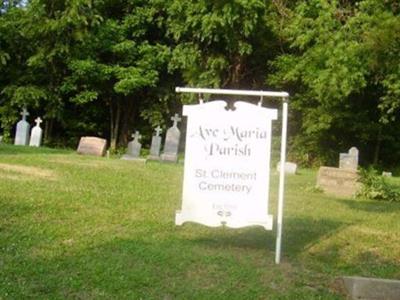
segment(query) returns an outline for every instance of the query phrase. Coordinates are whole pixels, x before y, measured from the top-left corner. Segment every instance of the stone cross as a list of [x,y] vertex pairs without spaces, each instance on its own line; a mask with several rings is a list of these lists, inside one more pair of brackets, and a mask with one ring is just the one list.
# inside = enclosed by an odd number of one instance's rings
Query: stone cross
[[130,136],[134,139],[132,140],[139,142],[139,140],[140,140],[142,136],[140,135],[139,131],[136,131],[135,133]]
[[161,142],[161,138],[160,134],[162,131],[161,127],[159,126],[158,125],[155,129],[155,135],[152,136],[152,140],[150,149],[150,153],[148,157],[149,160],[159,160],[160,158]]
[[35,119],[36,126],[40,127],[40,124],[44,121],[39,117]]
[[162,131],[161,127],[159,125],[155,128],[156,136],[158,137]]
[[29,113],[25,107],[24,107],[22,112],[20,113],[22,116],[22,120],[26,120],[26,117],[29,116]]
[[43,132],[39,124],[43,122],[41,118],[39,117],[35,119],[36,125],[32,130],[30,139],[29,146],[39,147],[41,146],[42,138],[42,132]]
[[177,127],[178,122],[182,121],[181,120],[181,119],[177,113],[173,116],[175,117],[171,117],[171,119],[174,123],[173,122],[173,127]]
[[29,114],[25,107],[21,113],[22,117],[22,119],[17,124],[14,144],[17,145],[28,145],[29,141],[30,126],[28,122],[27,123],[26,118]]

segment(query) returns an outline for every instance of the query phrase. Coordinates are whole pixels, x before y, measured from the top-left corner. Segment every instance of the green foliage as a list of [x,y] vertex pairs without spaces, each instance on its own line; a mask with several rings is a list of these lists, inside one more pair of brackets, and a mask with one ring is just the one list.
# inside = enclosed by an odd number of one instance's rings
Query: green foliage
[[[400,49],[399,28],[400,20],[398,6],[390,1],[367,0],[354,2],[344,1],[311,0],[313,1],[299,1],[280,18],[285,26],[280,32],[288,45],[286,53],[281,55],[270,64],[276,71],[268,76],[268,83],[291,91],[292,97],[291,109],[295,111],[296,117],[295,125],[292,130],[295,136],[296,149],[304,149],[309,156],[318,158],[321,162],[333,164],[332,154],[350,148],[356,140],[367,161],[379,162],[381,146],[385,143],[386,149],[393,147],[390,138],[394,123],[390,123],[399,115],[398,104],[399,67],[398,56]],[[309,164],[315,163],[311,160]]]
[[225,1],[213,2],[185,0],[175,0],[168,6],[168,34],[177,44],[173,51],[172,59],[169,65],[171,70],[180,70],[186,83],[191,86],[228,87],[255,86],[260,78],[260,68],[264,74],[266,61],[274,50],[268,42],[272,37],[266,18],[268,7],[264,1],[255,0],[249,1]]
[[[397,0],[370,0],[350,1],[306,0],[286,1],[239,0],[229,1],[161,0],[75,0],[67,1],[34,0],[30,1],[0,1],[0,120],[4,135],[11,135],[20,110],[24,105],[34,114],[45,118],[46,140],[59,139],[55,143],[76,140],[80,134],[98,135],[109,139],[113,148],[125,145],[133,130],[141,130],[147,139],[151,136],[152,127],[169,124],[169,115],[181,111],[181,103],[192,103],[199,95],[179,96],[174,95],[174,87],[184,85],[205,87],[286,90],[290,92],[289,129],[290,138],[289,157],[304,165],[337,164],[337,153],[356,145],[362,154],[362,163],[393,165],[400,164],[400,143],[397,138],[400,127],[400,67],[398,54],[400,50],[400,9]],[[277,102],[273,100],[267,105],[276,106]]]
[[400,200],[400,192],[392,186],[385,180],[383,176],[379,175],[375,169],[370,168],[368,169],[360,169],[360,181],[362,185],[360,190],[357,194],[357,197],[373,200],[387,201],[392,202],[396,201],[399,202]]
[[[283,229],[282,264],[274,264],[276,232],[256,227],[233,229],[208,227],[190,223],[179,226],[174,225],[174,211],[180,208],[183,165],[152,163],[143,164],[126,161],[78,155],[72,152],[46,148],[12,146],[0,144],[0,255],[2,264],[0,270],[0,297],[7,299],[247,299],[271,299],[334,300],[345,299],[332,286],[334,278],[346,274],[368,277],[399,278],[399,246],[398,217],[400,203],[376,202],[361,200],[336,199],[305,189],[315,182],[316,172],[303,169],[300,175],[287,177]],[[270,214],[276,214],[279,175],[272,171],[271,178]]]

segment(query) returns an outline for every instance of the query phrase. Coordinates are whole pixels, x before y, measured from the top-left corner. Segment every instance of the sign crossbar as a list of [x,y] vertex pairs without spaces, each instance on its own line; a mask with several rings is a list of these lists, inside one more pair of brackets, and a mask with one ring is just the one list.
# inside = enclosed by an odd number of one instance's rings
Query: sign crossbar
[[282,125],[281,142],[280,165],[278,200],[277,215],[277,233],[276,240],[275,263],[279,265],[281,258],[282,240],[283,218],[284,196],[285,172],[286,154],[287,132],[288,107],[289,93],[285,92],[267,91],[242,90],[224,89],[198,88],[182,87],[176,87],[175,90],[178,93],[212,94],[229,95],[258,96],[263,97],[277,97],[282,98],[283,102],[282,107]]
[[178,93],[187,93],[208,94],[212,94],[235,95],[257,96],[276,97],[287,98],[290,96],[287,92],[265,91],[243,90],[220,89],[202,88],[194,88],[180,87],[176,87],[175,90]]

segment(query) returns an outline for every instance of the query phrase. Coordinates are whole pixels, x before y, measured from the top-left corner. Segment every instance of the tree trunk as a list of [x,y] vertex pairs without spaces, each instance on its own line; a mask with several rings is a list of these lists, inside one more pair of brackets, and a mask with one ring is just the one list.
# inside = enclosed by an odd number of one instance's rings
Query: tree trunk
[[111,150],[116,150],[118,139],[119,128],[121,113],[121,107],[118,101],[116,103],[114,107],[111,100],[110,101],[110,146]]
[[137,114],[137,104],[136,106],[133,100],[131,99],[126,98],[124,102],[124,110],[122,111],[120,137],[120,142],[125,145],[127,144],[130,138],[129,133],[135,131],[133,130],[138,128],[133,128],[136,112]]
[[44,139],[45,143],[48,143],[50,141],[52,133],[53,125],[53,119],[47,119],[45,122],[44,135]]
[[373,159],[373,164],[376,165],[378,164],[380,151],[382,139],[382,127],[380,126],[379,128],[376,142],[375,147]]

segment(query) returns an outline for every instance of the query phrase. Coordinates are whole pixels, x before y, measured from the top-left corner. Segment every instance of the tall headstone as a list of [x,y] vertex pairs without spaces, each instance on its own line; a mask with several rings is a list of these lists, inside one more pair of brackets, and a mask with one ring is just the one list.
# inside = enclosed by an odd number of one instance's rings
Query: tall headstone
[[17,145],[28,145],[29,141],[29,136],[30,126],[28,122],[27,123],[26,118],[29,114],[25,107],[21,113],[22,117],[22,119],[17,124],[14,144]]
[[133,139],[132,141],[128,143],[128,147],[127,152],[125,155],[123,155],[121,159],[128,160],[145,160],[140,158],[141,144],[139,141],[140,140],[142,136],[140,135],[139,131],[136,131],[135,134],[132,134]]
[[358,160],[359,152],[357,148],[355,147],[353,147],[349,149],[348,153],[340,153],[339,166],[339,168],[344,169],[357,170],[358,166]]
[[35,119],[36,125],[32,130],[31,133],[30,139],[29,146],[39,147],[41,146],[42,138],[42,129],[39,124],[43,122],[41,118],[39,117]]
[[150,153],[148,157],[148,159],[153,160],[159,160],[160,158],[161,141],[161,137],[160,135],[162,131],[161,127],[159,126],[158,125],[155,129],[155,135],[152,136],[152,140],[151,144]]
[[165,143],[164,146],[163,153],[161,156],[161,160],[164,161],[173,162],[177,162],[178,160],[178,153],[180,138],[180,131],[177,126],[178,122],[182,121],[178,114],[175,114],[171,119],[173,122],[173,126],[167,130]]

